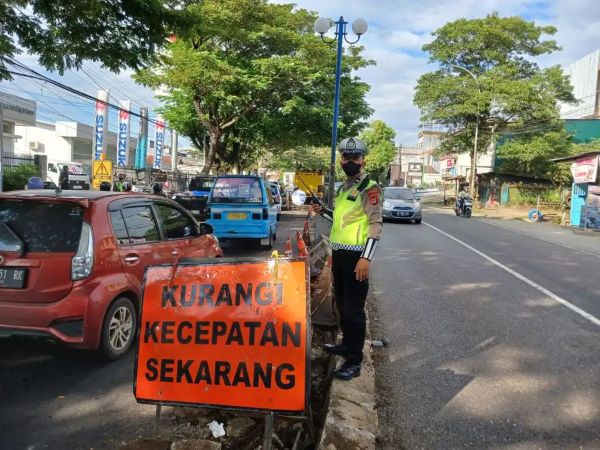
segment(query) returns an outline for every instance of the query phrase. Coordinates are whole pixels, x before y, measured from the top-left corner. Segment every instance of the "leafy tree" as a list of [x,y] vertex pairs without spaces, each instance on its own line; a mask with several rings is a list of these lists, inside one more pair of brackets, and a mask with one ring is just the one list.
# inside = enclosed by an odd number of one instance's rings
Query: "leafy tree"
[[461,19],[447,24],[433,33],[434,40],[422,48],[430,54],[430,61],[440,65],[437,70],[425,74],[419,79],[413,102],[420,108],[423,122],[439,122],[447,125],[448,130],[439,150],[440,154],[469,152],[474,166],[473,150],[476,124],[479,130],[478,149],[485,151],[489,146],[492,132],[514,132],[517,142],[505,150],[499,149],[498,155],[512,159],[505,167],[543,177],[547,169],[546,165],[535,162],[565,153],[568,149],[567,135],[559,132],[562,128],[556,101],[574,102],[570,82],[558,66],[542,69],[530,58],[560,50],[555,41],[541,39],[544,34],[553,35],[557,30],[551,26],[538,26],[519,17],[500,17],[495,13],[484,18],[471,20]]
[[2,0],[0,4],[0,80],[12,78],[2,58],[12,58],[23,49],[39,57],[39,63],[47,69],[57,71],[62,74],[66,70],[81,67],[83,60],[100,61],[106,68],[115,71],[125,68],[139,68],[154,57],[155,49],[164,46],[165,38],[185,23],[185,17],[178,9],[183,0],[88,0],[64,1],[32,0]]
[[380,181],[385,177],[390,164],[397,152],[394,142],[395,135],[395,131],[382,120],[376,120],[360,135],[360,139],[364,141],[368,149],[368,153],[366,159],[366,170],[372,179]]
[[272,169],[276,169],[284,171],[309,170],[325,169],[329,165],[331,152],[331,148],[325,147],[297,147],[281,152],[272,156],[268,162],[268,168]]
[[[264,0],[206,0],[186,7],[186,13],[191,25],[179,34],[158,65],[141,71],[137,75],[137,80],[151,87],[164,87],[172,94],[165,98],[164,114],[178,131],[189,136],[196,145],[206,133],[210,138],[205,172],[209,171],[214,163],[226,165],[245,160],[248,152],[255,154],[261,149],[274,152],[298,146],[327,144],[331,130],[331,106],[333,102],[333,84],[335,53],[312,32],[315,15],[304,10],[295,10],[293,5],[272,4]],[[360,56],[361,47],[354,47],[349,50],[344,62],[341,119],[343,131],[358,132],[363,125],[362,119],[372,113],[365,100],[368,85],[351,76],[351,71],[371,63]]]

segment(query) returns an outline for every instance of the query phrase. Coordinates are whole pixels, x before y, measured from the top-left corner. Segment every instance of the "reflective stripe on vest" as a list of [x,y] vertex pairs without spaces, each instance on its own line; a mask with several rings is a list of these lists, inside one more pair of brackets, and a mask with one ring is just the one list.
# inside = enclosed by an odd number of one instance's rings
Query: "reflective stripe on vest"
[[330,236],[333,249],[342,249],[359,251],[363,250],[368,238],[368,215],[366,214],[362,205],[362,194],[367,190],[376,185],[374,181],[370,180],[360,192],[358,184],[345,191],[341,188],[336,198],[335,207],[333,213],[333,224]]

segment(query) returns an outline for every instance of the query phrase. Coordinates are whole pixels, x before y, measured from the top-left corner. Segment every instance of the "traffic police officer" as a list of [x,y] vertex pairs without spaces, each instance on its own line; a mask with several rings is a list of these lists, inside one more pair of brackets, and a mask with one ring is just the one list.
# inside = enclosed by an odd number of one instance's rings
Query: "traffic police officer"
[[318,206],[313,209],[333,222],[331,236],[335,300],[339,312],[343,339],[340,345],[327,344],[325,348],[328,352],[345,357],[345,362],[333,373],[338,379],[348,380],[360,375],[366,329],[365,303],[368,291],[368,281],[369,269],[382,232],[382,189],[364,173],[366,147],[363,142],[355,138],[345,138],[338,146],[341,156],[341,166],[347,178],[336,194],[335,207],[334,211]]

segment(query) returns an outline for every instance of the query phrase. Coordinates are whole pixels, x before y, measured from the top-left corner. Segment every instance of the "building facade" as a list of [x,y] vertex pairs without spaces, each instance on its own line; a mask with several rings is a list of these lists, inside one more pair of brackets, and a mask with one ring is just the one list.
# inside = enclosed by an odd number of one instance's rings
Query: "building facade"
[[15,154],[22,143],[22,137],[20,133],[21,126],[33,126],[36,122],[36,112],[37,114],[36,102],[3,92],[0,92],[0,107],[2,114],[2,136],[3,152],[5,156]]
[[564,69],[564,73],[570,77],[574,95],[579,103],[573,105],[561,104],[560,107],[561,118],[566,119],[596,119],[600,118],[600,48],[578,60]]

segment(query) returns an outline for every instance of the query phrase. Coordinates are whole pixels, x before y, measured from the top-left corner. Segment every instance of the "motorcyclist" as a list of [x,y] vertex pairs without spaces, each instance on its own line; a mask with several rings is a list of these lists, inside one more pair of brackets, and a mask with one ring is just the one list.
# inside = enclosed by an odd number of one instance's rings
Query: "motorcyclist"
[[466,187],[462,186],[458,195],[459,203],[459,210],[463,211],[464,203],[465,200],[469,195],[466,190]]

